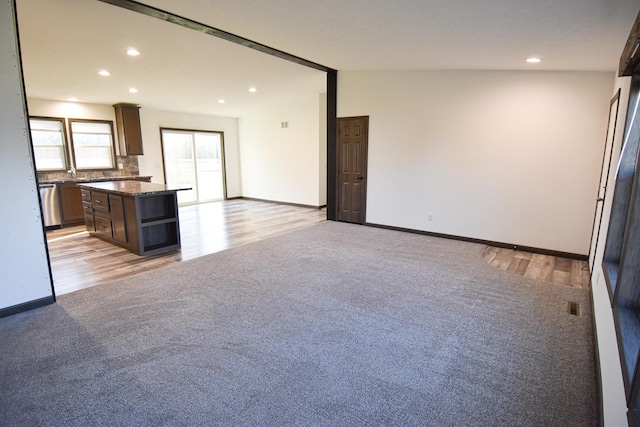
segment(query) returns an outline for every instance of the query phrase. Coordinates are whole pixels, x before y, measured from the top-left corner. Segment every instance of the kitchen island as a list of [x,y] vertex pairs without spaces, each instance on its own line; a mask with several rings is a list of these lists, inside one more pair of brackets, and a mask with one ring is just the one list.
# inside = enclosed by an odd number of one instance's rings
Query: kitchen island
[[138,255],[150,255],[173,250],[180,249],[180,235],[177,196],[177,191],[186,190],[191,188],[178,188],[146,182],[126,181],[111,181],[79,184],[84,212],[84,218],[87,229],[92,235],[113,244],[121,246]]

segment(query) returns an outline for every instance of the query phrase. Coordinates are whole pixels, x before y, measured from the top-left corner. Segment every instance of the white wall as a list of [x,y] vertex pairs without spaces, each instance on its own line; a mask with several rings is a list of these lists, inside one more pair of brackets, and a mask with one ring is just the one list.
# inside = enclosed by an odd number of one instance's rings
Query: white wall
[[340,71],[338,75],[338,117],[370,115],[367,222],[587,255],[613,78],[613,73],[556,72],[412,71]]
[[603,203],[603,213],[597,248],[594,259],[594,268],[592,274],[592,294],[601,376],[601,380],[604,422],[606,426],[618,426],[627,425],[626,409],[627,409],[617,341],[611,305],[602,267],[602,262],[610,217],[614,191],[617,166],[624,137],[624,133],[630,89],[630,77],[615,78],[615,86],[612,97],[619,88],[621,89],[618,119],[611,160],[611,171],[609,177],[605,199]]
[[193,130],[224,131],[224,140],[226,175],[227,197],[238,197],[242,195],[240,167],[240,158],[238,138],[238,119],[203,115],[199,115],[168,112],[147,109],[143,107],[140,111],[140,118],[144,148],[144,156],[137,156],[141,175],[152,175],[152,182],[164,183],[160,129],[161,127]]
[[0,188],[0,196],[4,202],[4,209],[0,209],[0,244],[2,248],[0,259],[0,271],[2,271],[2,284],[0,288],[0,309],[46,300],[53,301],[52,285],[45,243],[35,172],[27,123],[27,117],[21,67],[19,59],[14,18],[15,14],[11,0],[1,0],[0,5],[0,40],[4,40],[0,47],[0,126],[0,180],[4,183]]
[[[224,135],[227,193],[228,197],[237,197],[242,195],[240,172],[237,119],[212,116],[166,112],[147,109],[143,106],[140,110],[140,117],[144,154],[138,157],[140,175],[152,176],[152,182],[164,183],[160,134],[160,127],[200,130],[223,131]],[[36,99],[30,98],[28,102],[30,115],[39,116],[107,120],[115,121],[115,112],[112,105],[93,104]]]
[[[321,95],[300,96],[286,105],[274,105],[269,111],[261,111],[239,119],[239,130],[243,195],[246,197],[315,206],[320,206],[326,204],[326,195],[322,198],[320,190],[322,173],[326,176],[326,169],[321,173],[320,146],[321,135],[320,122]],[[282,122],[288,122],[288,128],[281,128]],[[326,136],[322,144],[326,144]]]

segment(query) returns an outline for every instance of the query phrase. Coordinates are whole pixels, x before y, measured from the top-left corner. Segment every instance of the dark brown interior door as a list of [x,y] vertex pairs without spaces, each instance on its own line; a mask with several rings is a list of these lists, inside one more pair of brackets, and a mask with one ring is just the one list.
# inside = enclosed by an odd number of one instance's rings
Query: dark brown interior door
[[338,221],[364,224],[366,217],[366,183],[368,140],[368,117],[350,117],[348,118],[338,118],[338,143],[337,162],[338,166],[337,175],[337,195]]

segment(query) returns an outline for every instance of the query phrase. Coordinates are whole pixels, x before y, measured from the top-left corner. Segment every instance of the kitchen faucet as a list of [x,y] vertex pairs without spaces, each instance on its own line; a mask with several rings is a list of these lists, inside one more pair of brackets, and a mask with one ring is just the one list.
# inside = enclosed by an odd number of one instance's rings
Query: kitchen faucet
[[77,177],[76,173],[76,169],[72,166],[67,172],[68,173],[70,173],[75,180]]

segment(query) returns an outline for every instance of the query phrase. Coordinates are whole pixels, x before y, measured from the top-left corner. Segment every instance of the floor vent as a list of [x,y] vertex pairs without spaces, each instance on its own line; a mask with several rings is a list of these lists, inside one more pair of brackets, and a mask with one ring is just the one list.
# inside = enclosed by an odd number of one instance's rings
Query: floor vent
[[580,307],[579,303],[570,301],[568,303],[568,313],[575,316],[579,316],[580,314]]

